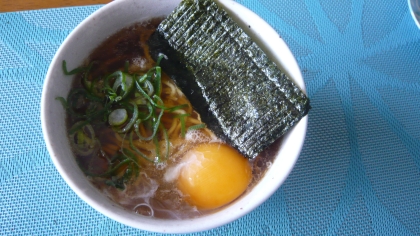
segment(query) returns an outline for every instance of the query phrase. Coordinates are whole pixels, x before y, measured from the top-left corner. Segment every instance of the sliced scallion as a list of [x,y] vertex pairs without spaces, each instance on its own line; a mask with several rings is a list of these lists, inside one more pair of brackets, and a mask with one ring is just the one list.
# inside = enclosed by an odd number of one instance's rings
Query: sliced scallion
[[111,126],[118,126],[123,124],[128,119],[128,115],[126,109],[122,108],[121,108],[113,110],[109,115],[108,120],[108,121]]
[[70,71],[67,70],[67,67],[66,62],[64,59],[62,62],[62,68],[65,75],[72,75],[77,74],[86,70],[88,68],[86,67],[78,67]]
[[97,143],[95,139],[95,134],[93,129],[92,126],[84,121],[80,121],[76,123],[75,123],[71,129],[78,127],[76,132],[69,134],[70,143],[74,150],[77,154],[85,156],[89,155],[93,152],[95,147]]
[[131,129],[131,128],[138,118],[138,109],[137,104],[136,104],[133,102],[130,103],[134,106],[133,107],[134,110],[132,116],[130,120],[122,130],[118,131],[120,133],[125,133]]
[[200,124],[199,124],[188,127],[187,131],[191,131],[205,128],[206,126],[206,124],[202,123]]
[[184,139],[186,132],[186,117],[191,115],[189,114],[178,114],[180,115],[175,115],[174,118],[179,118],[181,126],[181,137],[183,137]]
[[154,162],[154,160],[150,159],[147,155],[143,153],[136,147],[135,146],[133,143],[133,133],[135,132],[131,132],[129,137],[129,141],[130,147],[131,148],[139,155],[146,160],[150,162]]
[[157,118],[157,120],[155,116],[155,122],[153,122],[153,129],[152,134],[148,137],[143,137],[138,130],[137,128],[136,133],[140,140],[147,141],[148,141],[152,140],[155,136],[157,132],[158,128],[159,127],[161,118],[163,114],[163,110],[161,109],[160,113]]
[[[161,121],[164,113],[184,113],[174,115],[173,119],[179,119],[181,124],[181,136],[185,137],[186,131],[204,128],[204,124],[193,125],[187,128],[186,123],[187,117],[191,114],[186,114],[184,110],[178,111],[189,106],[187,103],[167,108],[160,96],[162,91],[162,71],[159,65],[162,59],[167,57],[161,53],[155,65],[144,74],[140,75],[129,73],[129,62],[125,62],[123,70],[116,71],[108,75],[91,78],[90,71],[94,63],[68,71],[65,60],[62,65],[64,73],[70,75],[80,73],[83,88],[75,88],[67,95],[67,100],[62,97],[57,97],[56,100],[60,101],[72,119],[79,120],[69,130],[69,137],[73,142],[72,146],[78,155],[91,155],[101,143],[95,138],[92,125],[99,121],[109,123],[117,133],[125,133],[124,140],[128,134],[129,148],[121,147],[120,153],[111,158],[106,157],[109,166],[106,171],[100,174],[93,174],[86,171],[87,175],[106,178],[105,183],[121,189],[125,188],[125,183],[134,176],[138,176],[141,167],[137,158],[142,158],[153,163],[167,161],[170,151],[170,143],[167,131]],[[134,145],[134,141],[139,142],[154,142],[155,156],[151,157]]]

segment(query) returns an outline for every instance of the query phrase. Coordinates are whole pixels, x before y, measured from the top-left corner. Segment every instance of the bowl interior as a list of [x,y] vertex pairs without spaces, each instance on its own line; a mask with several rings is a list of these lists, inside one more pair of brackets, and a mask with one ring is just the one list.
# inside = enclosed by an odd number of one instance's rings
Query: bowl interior
[[[110,200],[90,183],[78,166],[72,153],[67,136],[65,121],[65,111],[55,97],[66,97],[71,87],[72,77],[63,75],[61,64],[65,59],[69,68],[74,68],[80,65],[98,45],[108,37],[122,28],[129,26],[136,22],[140,22],[156,17],[166,16],[179,4],[180,0],[117,0],[103,7],[87,18],[71,33],[58,50],[49,68],[44,84],[41,102],[41,115],[43,134],[50,154],[55,166],[66,182],[81,198],[98,211],[109,217],[126,225],[145,230],[159,232],[182,233],[201,231],[217,227],[230,222],[244,215],[257,207],[273,194],[284,181],[292,169],[299,155],[305,137],[307,124],[307,116],[285,135],[275,161],[262,180],[248,193],[222,210],[215,213],[198,218],[185,220],[166,220],[146,217],[127,211]],[[268,24],[254,13],[236,2],[228,0],[220,0],[218,1],[240,25],[295,82],[305,91],[303,79],[295,59],[286,44]]]

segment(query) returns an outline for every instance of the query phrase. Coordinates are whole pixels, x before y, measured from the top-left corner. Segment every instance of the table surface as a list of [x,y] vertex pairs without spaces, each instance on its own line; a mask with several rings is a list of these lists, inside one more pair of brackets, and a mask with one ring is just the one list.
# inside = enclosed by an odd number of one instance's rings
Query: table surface
[[63,7],[78,6],[90,5],[101,4],[105,4],[111,2],[111,0],[63,0],[59,1],[55,0],[12,0],[14,1],[6,0],[0,0],[0,12],[8,12],[28,10],[42,9],[53,8]]
[[[420,31],[413,21],[406,0],[345,0],[341,1],[315,0],[237,0],[267,21],[284,39],[295,56],[303,75],[312,107],[309,116],[307,136],[299,159],[289,177],[277,192],[261,206],[242,218],[226,225],[196,235],[420,235],[420,65]],[[32,1],[14,0],[0,3],[0,16],[0,235],[159,235],[128,227],[103,216],[80,199],[66,184],[53,165],[43,139],[39,115],[43,81],[50,62],[61,43],[78,24],[103,5],[89,5],[108,1]],[[86,6],[23,11],[17,10],[78,5]]]

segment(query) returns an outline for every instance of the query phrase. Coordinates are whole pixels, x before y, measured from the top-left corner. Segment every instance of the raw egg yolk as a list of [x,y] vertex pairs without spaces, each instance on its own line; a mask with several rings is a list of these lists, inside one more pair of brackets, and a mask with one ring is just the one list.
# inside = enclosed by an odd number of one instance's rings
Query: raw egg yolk
[[224,205],[232,201],[241,195],[246,189],[251,180],[252,174],[251,168],[248,160],[244,157],[235,149],[225,144],[219,143],[212,143],[208,144],[200,144],[188,152],[183,159],[185,165],[181,170],[178,181],[178,187],[186,196],[186,201],[200,209],[213,209]]

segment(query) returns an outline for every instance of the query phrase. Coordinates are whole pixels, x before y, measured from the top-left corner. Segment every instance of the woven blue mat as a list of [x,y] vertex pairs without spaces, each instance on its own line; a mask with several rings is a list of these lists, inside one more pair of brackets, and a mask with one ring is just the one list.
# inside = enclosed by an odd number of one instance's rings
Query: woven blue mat
[[[276,29],[289,45],[301,68],[313,107],[309,116],[308,134],[300,158],[288,179],[271,198],[253,212],[232,223],[197,235],[420,235],[420,31],[411,18],[406,0],[340,0],[237,0],[263,18]],[[0,14],[0,235],[157,235],[122,225],[100,214],[77,197],[61,178],[51,161],[42,136],[40,121],[40,99],[43,81],[49,64],[57,48],[76,25],[101,6],[89,6]]]

